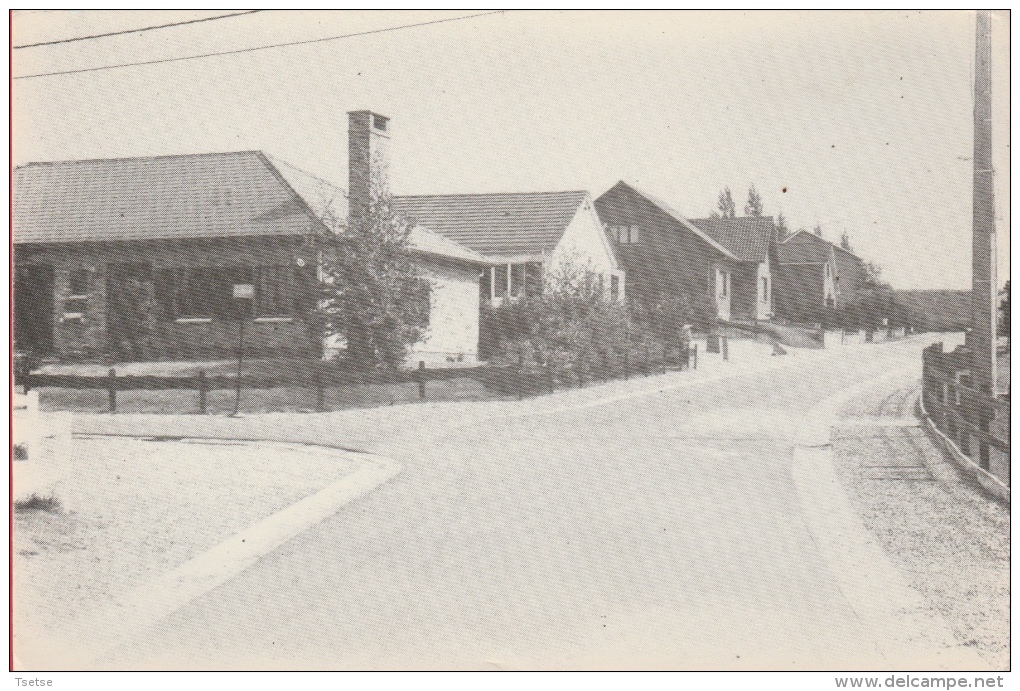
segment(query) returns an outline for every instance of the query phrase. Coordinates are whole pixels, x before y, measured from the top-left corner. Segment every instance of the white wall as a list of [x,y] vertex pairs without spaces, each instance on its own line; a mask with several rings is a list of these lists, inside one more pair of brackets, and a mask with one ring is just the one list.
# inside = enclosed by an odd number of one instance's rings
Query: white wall
[[558,269],[565,263],[575,263],[586,264],[594,271],[605,276],[604,283],[608,297],[611,276],[618,276],[620,283],[620,300],[626,295],[626,282],[625,273],[617,262],[611,243],[606,235],[591,198],[587,196],[565,231],[560,241],[553,251],[547,263],[547,273],[556,274]]
[[430,321],[428,333],[424,339],[413,347],[408,363],[415,367],[419,361],[425,361],[427,366],[445,366],[455,364],[468,364],[476,362],[479,333],[479,267],[427,261],[423,265],[432,284]]

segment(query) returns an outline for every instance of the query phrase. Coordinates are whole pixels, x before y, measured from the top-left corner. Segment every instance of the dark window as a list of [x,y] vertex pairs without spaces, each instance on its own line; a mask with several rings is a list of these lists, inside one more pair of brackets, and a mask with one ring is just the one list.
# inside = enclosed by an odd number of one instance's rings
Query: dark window
[[519,297],[525,295],[525,286],[526,264],[514,264],[510,266],[510,294],[514,297]]
[[499,298],[503,298],[507,296],[507,289],[508,265],[500,265],[495,267],[495,290],[494,297]]
[[525,275],[524,279],[525,295],[532,296],[542,295],[543,289],[543,265],[539,262],[533,262],[525,265]]
[[70,295],[74,297],[86,297],[89,291],[90,275],[90,271],[83,269],[77,269],[72,271],[70,275],[69,286]]
[[487,301],[492,297],[491,284],[492,271],[491,267],[487,267],[479,273],[479,295],[481,300]]
[[611,281],[610,296],[612,301],[617,301],[619,298],[619,293],[620,281],[618,276],[614,275],[611,277]]
[[255,269],[255,303],[254,308],[256,317],[284,317],[291,316],[295,306],[293,300],[295,285],[293,268],[289,266],[268,266]]
[[232,287],[236,284],[252,284],[252,267],[195,267],[181,270],[181,283],[177,289],[174,304],[173,317],[178,318],[219,318],[223,319],[236,318],[239,314],[239,308],[250,311],[253,307],[252,300],[234,299]]

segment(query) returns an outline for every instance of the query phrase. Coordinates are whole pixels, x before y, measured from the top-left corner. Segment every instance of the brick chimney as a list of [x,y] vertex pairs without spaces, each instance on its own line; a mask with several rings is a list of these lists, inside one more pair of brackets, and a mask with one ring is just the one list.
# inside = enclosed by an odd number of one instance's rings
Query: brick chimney
[[353,221],[368,211],[372,198],[374,184],[384,191],[388,187],[389,143],[391,124],[390,118],[365,110],[349,112],[349,180],[348,187],[350,219]]

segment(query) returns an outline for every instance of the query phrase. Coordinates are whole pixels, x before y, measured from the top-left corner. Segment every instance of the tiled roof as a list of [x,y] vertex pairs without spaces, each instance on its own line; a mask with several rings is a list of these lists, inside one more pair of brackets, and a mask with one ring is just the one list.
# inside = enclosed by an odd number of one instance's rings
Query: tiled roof
[[401,196],[394,198],[394,209],[409,220],[414,221],[476,252],[491,255],[536,254],[554,249],[588,194],[584,190],[568,192]]
[[[346,191],[261,151],[122,159],[107,159],[28,164],[15,170],[14,243],[53,243],[307,234],[328,212],[336,221],[346,219],[348,205]],[[473,262],[485,261],[480,255],[426,228],[415,228],[410,237],[411,245],[418,251]]]
[[805,263],[824,263],[833,259],[833,245],[813,234],[806,231],[799,231],[782,242],[777,244],[777,252],[779,263],[783,264],[790,263],[800,264]]
[[748,216],[733,219],[713,218],[690,219],[692,223],[720,244],[728,249],[743,262],[762,262],[767,260],[769,244],[776,231],[772,217]]
[[14,170],[14,243],[47,243],[302,234],[309,232],[314,222],[307,204],[281,181],[266,157],[256,150],[230,153],[35,163]]

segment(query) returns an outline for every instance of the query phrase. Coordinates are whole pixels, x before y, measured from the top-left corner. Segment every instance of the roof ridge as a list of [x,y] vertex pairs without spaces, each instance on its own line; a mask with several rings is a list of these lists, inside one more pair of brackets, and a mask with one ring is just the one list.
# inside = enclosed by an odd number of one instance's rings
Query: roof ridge
[[492,192],[470,193],[433,194],[405,195],[407,194],[394,195],[394,198],[403,199],[417,199],[447,197],[470,197],[493,196],[529,196],[544,195],[567,194],[588,194],[588,190],[578,190],[547,191],[527,192]]
[[264,154],[261,149],[249,149],[247,150],[177,154],[163,154],[147,156],[100,158],[71,159],[48,161],[33,161],[15,167],[15,170],[29,167],[65,165],[88,163],[96,163],[136,161],[148,161],[170,159],[179,159],[247,154]]

